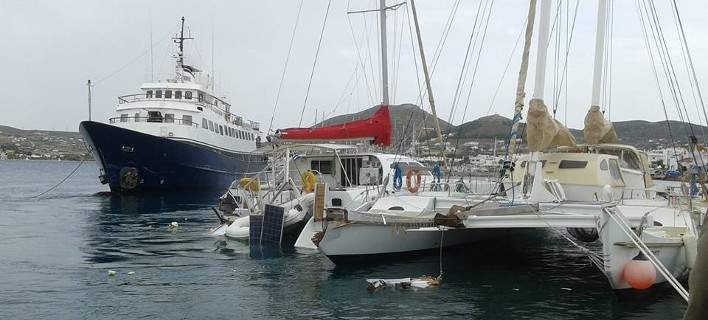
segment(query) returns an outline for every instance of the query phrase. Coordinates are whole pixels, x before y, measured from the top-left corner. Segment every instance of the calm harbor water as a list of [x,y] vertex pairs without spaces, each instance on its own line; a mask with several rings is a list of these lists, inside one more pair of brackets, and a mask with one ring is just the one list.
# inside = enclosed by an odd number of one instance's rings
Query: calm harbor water
[[[216,201],[215,197],[190,197],[186,195],[163,197],[123,197],[98,194],[108,188],[98,183],[96,165],[92,162],[85,163],[75,175],[55,190],[40,198],[29,198],[52,186],[75,168],[77,162],[0,161],[0,319],[130,319],[139,318],[162,319],[337,318],[352,319],[435,318],[446,317],[472,319],[680,319],[686,304],[666,286],[644,292],[617,294],[611,291],[604,278],[587,259],[554,234],[529,235],[523,242],[499,241],[446,250],[443,255],[444,281],[440,287],[406,291],[386,290],[372,294],[366,291],[365,278],[395,278],[438,273],[438,256],[434,254],[395,261],[375,262],[354,266],[336,267],[322,255],[287,252],[266,258],[251,258],[246,244],[208,235],[208,230],[218,223],[210,208]],[[167,227],[173,221],[179,222],[180,228],[172,231]],[[116,276],[108,277],[108,270],[116,270]]]

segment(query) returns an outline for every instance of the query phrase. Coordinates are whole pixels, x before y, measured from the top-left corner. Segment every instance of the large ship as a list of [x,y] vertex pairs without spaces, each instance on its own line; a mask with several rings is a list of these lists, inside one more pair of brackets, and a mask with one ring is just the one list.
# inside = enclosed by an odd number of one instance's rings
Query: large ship
[[184,35],[184,18],[182,18],[181,30],[173,39],[177,47],[175,76],[158,82],[142,84],[140,93],[118,97],[118,105],[108,124],[94,121],[82,121],[79,129],[99,165],[101,182],[109,185],[112,192],[122,193],[165,192],[182,190],[195,191],[224,190],[232,181],[249,173],[261,171],[266,164],[264,155],[256,151],[262,135],[257,122],[247,120],[233,113],[231,105],[213,92],[213,79],[195,67],[185,64],[184,49],[185,40],[193,39]]

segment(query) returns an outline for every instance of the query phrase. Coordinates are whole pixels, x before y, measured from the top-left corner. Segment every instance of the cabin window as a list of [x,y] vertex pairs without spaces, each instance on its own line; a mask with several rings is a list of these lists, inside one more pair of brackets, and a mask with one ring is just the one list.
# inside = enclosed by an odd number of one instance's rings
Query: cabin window
[[587,165],[587,161],[566,160],[562,160],[559,165],[559,169],[576,169],[585,168]]
[[204,100],[204,94],[202,92],[198,92],[198,100],[199,102],[203,102]]
[[223,126],[221,125],[219,125],[219,132],[221,135],[225,135],[224,134]]
[[153,95],[153,91],[152,90],[148,90],[146,93],[146,97],[147,99],[151,99]]
[[230,127],[229,128],[229,135],[230,137],[234,137],[235,135],[234,129]]
[[130,115],[126,114],[121,114],[120,117],[120,122],[128,122],[128,116]]
[[614,159],[611,159],[609,162],[609,169],[611,176],[615,179],[619,179],[621,178],[621,174],[619,166],[618,161]]
[[202,118],[202,128],[207,129],[208,129],[208,121],[204,118]]
[[135,122],[139,122],[140,114],[141,113],[135,113],[134,116],[134,120]]
[[214,130],[214,126],[212,121],[210,120],[209,119],[208,124],[209,130],[213,132]]
[[148,117],[147,122],[163,122],[163,118],[161,112],[157,111],[148,111]]
[[192,92],[190,91],[185,91],[184,94],[185,99],[192,99]]
[[164,96],[167,99],[171,99],[172,97],[172,91],[170,90],[166,90]]
[[608,164],[606,159],[603,159],[600,164],[600,169],[604,171],[607,171],[608,169]]
[[253,138],[253,134],[251,133],[249,133],[249,140],[251,140],[252,142]]
[[175,99],[182,99],[182,91],[175,91]]
[[164,122],[167,123],[174,123],[174,114],[166,113],[164,117]]
[[[523,161],[520,166],[522,167],[520,168],[525,168],[527,163],[527,161]],[[542,166],[542,168],[544,168],[546,163],[546,160],[541,160]]]
[[311,163],[311,170],[315,170],[323,174],[332,174],[332,161],[316,160],[312,160]]
[[187,125],[192,125],[192,116],[190,115],[183,115],[182,118],[182,124]]
[[158,98],[162,98],[162,91],[160,90],[156,90],[155,93],[155,97]]

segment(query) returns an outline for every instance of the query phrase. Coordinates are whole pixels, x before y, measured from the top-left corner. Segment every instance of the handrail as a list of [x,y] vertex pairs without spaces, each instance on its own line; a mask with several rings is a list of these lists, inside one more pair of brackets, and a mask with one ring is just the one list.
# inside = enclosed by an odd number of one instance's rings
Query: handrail
[[[190,103],[210,108],[214,108],[220,113],[227,115],[234,120],[228,121],[233,124],[253,129],[254,130],[259,131],[260,127],[260,123],[255,121],[244,119],[240,116],[238,116],[221,108],[216,104],[210,103],[204,100],[200,101],[198,98],[193,96],[190,100],[184,97],[180,98],[168,98],[162,97],[158,98],[154,96],[147,97],[145,93],[139,93],[137,94],[132,94],[120,96],[118,98],[118,103],[120,104],[131,103],[139,101],[160,101],[181,102]],[[215,101],[220,101],[222,105],[227,105],[230,107],[231,105],[218,98],[214,97]]]
[[113,124],[114,123],[139,122],[162,123],[172,123],[182,125],[186,125],[195,127],[199,128],[199,124],[193,121],[186,121],[182,119],[173,119],[170,122],[166,121],[164,117],[159,118],[157,117],[138,117],[131,116],[127,117],[115,117],[109,118],[109,123]]

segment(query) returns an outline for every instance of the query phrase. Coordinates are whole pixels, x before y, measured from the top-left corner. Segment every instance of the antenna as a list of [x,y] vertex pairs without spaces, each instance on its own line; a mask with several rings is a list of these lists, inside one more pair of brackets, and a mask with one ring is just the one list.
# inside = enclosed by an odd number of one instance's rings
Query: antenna
[[182,80],[182,74],[184,62],[184,40],[189,40],[194,38],[190,37],[184,37],[184,26],[185,18],[181,16],[181,27],[180,32],[178,37],[173,37],[174,43],[178,44],[177,62],[176,69],[176,73],[179,79]]
[[150,23],[149,28],[150,26],[150,35],[149,33],[150,39],[150,62],[151,78],[151,82],[154,82],[154,69],[153,50],[153,33],[152,24],[151,13],[149,13],[149,17]]
[[210,72],[211,76],[212,90],[215,90],[216,80],[215,81],[214,61],[214,27],[212,22],[211,46],[211,68]]
[[91,80],[89,80],[87,81],[88,95],[88,120],[91,121],[91,86],[92,88]]

